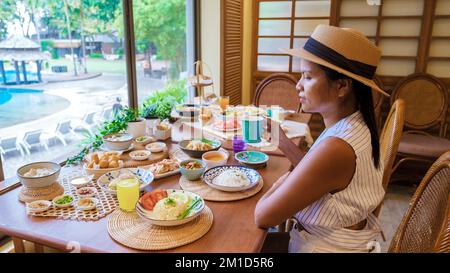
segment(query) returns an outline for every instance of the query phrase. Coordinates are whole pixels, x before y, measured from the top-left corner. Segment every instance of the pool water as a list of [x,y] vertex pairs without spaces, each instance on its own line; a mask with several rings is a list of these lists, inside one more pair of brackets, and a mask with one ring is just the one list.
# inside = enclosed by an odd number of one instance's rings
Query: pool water
[[39,119],[60,111],[68,107],[71,103],[66,99],[57,95],[46,94],[43,90],[10,88],[0,88],[0,128],[3,128],[30,121]]

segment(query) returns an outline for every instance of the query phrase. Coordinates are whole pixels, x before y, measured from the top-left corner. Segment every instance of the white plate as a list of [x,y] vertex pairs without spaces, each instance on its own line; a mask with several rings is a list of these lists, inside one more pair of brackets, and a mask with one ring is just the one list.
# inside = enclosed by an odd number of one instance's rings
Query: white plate
[[[62,195],[60,195],[56,197],[52,200],[52,203],[55,207],[62,208],[73,206],[72,205],[75,199],[72,195],[64,194]],[[72,198],[72,202],[65,204],[56,204],[55,201],[61,198],[66,195],[71,196]]]
[[[152,142],[154,143],[150,143],[145,146],[145,149],[148,150],[153,153],[159,153],[164,151],[167,147],[167,145],[163,142]],[[157,146],[155,147],[151,147],[152,145]]]
[[289,138],[293,138],[297,137],[304,136],[307,134],[308,126],[307,124],[293,121],[289,120],[284,120],[281,125],[284,127],[285,127],[289,130],[286,132],[286,136]]
[[[77,192],[77,195],[81,198],[85,198],[92,197],[96,195],[98,193],[96,188],[94,187],[84,187],[77,189],[76,194]],[[84,189],[89,189],[94,193],[86,194],[80,194],[80,191]]]
[[161,174],[155,175],[154,173],[154,179],[159,179],[174,175],[179,173],[180,171],[179,167],[178,169],[177,169],[173,171]]
[[148,170],[141,168],[125,168],[127,169],[122,169],[109,172],[106,173],[99,177],[98,181],[97,179],[97,184],[105,191],[111,194],[116,195],[116,190],[113,190],[108,187],[109,183],[114,179],[119,177],[119,175],[131,172],[139,178],[140,182],[140,191],[143,191],[145,187],[151,183],[154,179],[154,176],[152,172]]
[[[99,200],[95,198],[80,198],[82,199],[78,200],[76,204],[78,209],[88,211],[86,210],[91,210],[97,207],[97,205],[99,202]],[[83,199],[88,199],[92,200],[94,204],[90,206],[80,206],[79,207],[78,202]]]
[[134,149],[134,145],[132,142],[128,149],[122,150],[114,150],[110,149],[103,143],[99,148],[104,151],[111,152],[119,152],[123,153],[131,150]]
[[[48,210],[52,203],[53,202],[51,202],[47,200],[38,200],[36,201],[32,201],[34,202],[27,203],[27,209],[29,213],[35,213],[42,212]],[[41,203],[45,205],[45,207],[39,208],[38,209],[32,208],[30,206],[31,204],[35,204],[37,203]]]
[[[261,178],[260,174],[255,170],[249,167],[240,165],[226,165],[214,167],[208,170],[202,175],[202,179],[207,185],[211,187],[222,191],[231,192],[245,191],[257,185]],[[224,171],[234,169],[239,170],[245,173],[250,180],[250,184],[246,186],[242,187],[234,187],[218,185],[213,183],[214,179]]]
[[[203,199],[198,195],[194,193],[186,191],[183,191],[193,196],[193,198],[200,198],[201,201],[194,207],[194,211],[192,212],[190,216],[187,217],[182,219],[170,220],[160,220],[152,219],[150,214],[148,210],[144,209],[140,204],[139,201],[136,205],[136,213],[142,218],[150,222],[151,224],[161,226],[176,226],[184,224],[189,222],[195,219],[203,210],[205,206],[205,203]],[[172,192],[181,191],[183,190],[168,189],[167,192]]]

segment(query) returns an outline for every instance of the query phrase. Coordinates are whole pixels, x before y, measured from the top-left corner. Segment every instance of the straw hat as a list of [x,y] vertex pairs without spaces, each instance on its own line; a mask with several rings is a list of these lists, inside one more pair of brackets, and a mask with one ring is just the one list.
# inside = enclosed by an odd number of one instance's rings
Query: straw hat
[[362,83],[376,90],[389,97],[389,95],[380,88],[373,80],[381,55],[381,50],[376,46],[362,34],[354,29],[346,28],[342,28],[326,25],[318,25],[306,43],[303,48],[291,49],[280,49],[284,52],[330,68]]

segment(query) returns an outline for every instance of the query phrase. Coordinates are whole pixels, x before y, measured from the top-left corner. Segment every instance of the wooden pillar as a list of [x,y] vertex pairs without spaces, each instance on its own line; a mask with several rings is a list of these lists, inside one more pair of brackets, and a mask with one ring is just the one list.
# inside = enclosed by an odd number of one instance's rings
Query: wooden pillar
[[26,85],[28,82],[26,72],[26,66],[25,61],[22,61],[22,70],[24,78],[24,81]]
[[41,73],[42,65],[42,60],[36,60],[37,68],[37,74],[38,82],[42,82],[42,77]]
[[16,82],[18,86],[20,83],[20,71],[19,66],[17,61],[14,61],[14,65],[16,74]]
[[6,75],[4,67],[4,62],[2,59],[0,62],[0,70],[2,77],[4,86],[5,84],[6,86],[7,81],[6,83]]

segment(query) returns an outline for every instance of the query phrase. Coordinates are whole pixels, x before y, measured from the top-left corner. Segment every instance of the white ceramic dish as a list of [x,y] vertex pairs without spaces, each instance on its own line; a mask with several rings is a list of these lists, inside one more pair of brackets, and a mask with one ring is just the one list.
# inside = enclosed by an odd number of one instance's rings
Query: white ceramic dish
[[[81,198],[81,199],[77,201],[77,209],[84,210],[84,211],[89,210],[95,209],[96,208],[98,203],[99,203],[99,200],[95,198]],[[82,206],[78,204],[84,199],[88,199],[92,201],[92,205],[86,206]]]
[[152,142],[156,141],[156,137],[155,139],[154,137],[145,135],[146,136],[141,136],[136,138],[134,141],[137,143],[142,145],[146,145]]
[[[217,151],[211,151],[207,152],[202,155],[202,159],[206,164],[208,169],[216,166],[221,166],[226,164],[228,160],[229,154],[223,152],[219,150]],[[213,156],[219,156],[223,158],[220,160],[213,160],[207,159]]]
[[[257,185],[261,178],[260,174],[255,170],[251,168],[246,166],[236,165],[227,165],[221,166],[214,167],[208,170],[202,175],[202,179],[207,185],[211,187],[222,191],[231,192],[245,191]],[[214,179],[219,175],[226,170],[233,170],[231,169],[239,170],[245,174],[250,181],[249,185],[241,187],[234,187],[230,186],[218,185],[214,183]]]
[[78,189],[77,188],[76,194],[81,198],[85,198],[92,197],[98,194],[97,189],[94,187],[83,187]]
[[86,187],[87,185],[91,183],[94,178],[94,175],[89,175],[87,176],[82,176],[76,177],[72,179],[71,178],[70,184],[75,187],[78,188]]
[[153,153],[157,153],[161,152],[165,150],[167,146],[164,142],[155,142],[153,143],[147,144],[145,147],[145,149],[151,151]]
[[134,145],[132,142],[131,144],[128,148],[121,150],[115,150],[111,149],[104,144],[102,144],[99,148],[104,151],[111,152],[118,152],[122,153],[127,152],[133,149],[134,149]]
[[[17,175],[21,183],[25,186],[29,188],[34,188],[45,187],[50,185],[54,183],[58,178],[60,173],[61,167],[58,163],[50,162],[35,162],[33,163],[27,164],[21,167],[17,171]],[[23,176],[32,169],[46,169],[50,171],[48,175],[37,177],[29,177]]]
[[129,155],[131,158],[131,159],[139,161],[145,160],[149,158],[151,154],[151,151],[145,150],[136,150],[131,152],[130,151]]
[[131,173],[138,177],[140,184],[140,191],[143,191],[145,187],[149,185],[154,179],[154,176],[152,172],[148,170],[140,168],[129,168],[125,169],[122,169],[114,171],[108,172],[99,177],[97,181],[98,185],[105,191],[111,194],[116,195],[117,191],[112,189],[108,186],[113,180],[117,178],[122,174]]
[[[64,194],[59,196],[58,196],[53,199],[52,202],[52,203],[55,207],[62,208],[68,207],[72,206],[72,205],[74,201],[74,197],[72,195]],[[72,199],[73,200],[69,203],[61,204],[57,204],[56,201],[64,197],[65,196],[70,196]]]
[[[53,202],[51,202],[47,200],[36,200],[38,201],[34,201],[26,204],[28,212],[33,213],[43,212],[49,209],[52,203]],[[42,204],[42,207],[36,208],[32,207],[35,205],[37,205],[38,204]]]
[[130,146],[132,143],[133,139],[133,135],[128,133],[119,133],[115,134],[109,134],[102,137],[105,147],[110,150],[114,150],[118,151],[123,150],[127,150]]
[[[151,224],[161,226],[176,226],[184,224],[189,222],[195,219],[203,210],[205,206],[205,203],[203,199],[198,195],[194,193],[186,191],[183,191],[189,194],[195,198],[199,198],[200,202],[193,208],[193,210],[188,217],[182,219],[170,220],[158,220],[151,218],[151,216],[150,212],[142,207],[139,202],[136,205],[136,213],[142,218],[150,222]],[[167,191],[168,193],[174,191],[180,191],[182,190],[168,189]]]
[[154,179],[159,179],[174,175],[180,173],[180,169],[179,168],[173,171],[167,172],[162,174],[154,175]]

